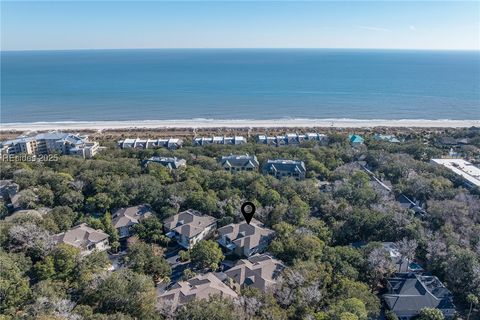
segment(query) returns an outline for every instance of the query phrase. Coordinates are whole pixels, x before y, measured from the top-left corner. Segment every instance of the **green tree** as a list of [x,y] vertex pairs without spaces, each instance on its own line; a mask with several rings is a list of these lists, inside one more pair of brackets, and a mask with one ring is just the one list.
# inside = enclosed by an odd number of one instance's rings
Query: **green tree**
[[102,219],[103,229],[109,236],[109,241],[111,249],[116,252],[120,245],[119,241],[119,237],[117,229],[114,226],[112,222],[111,213],[107,212],[103,215]]
[[58,228],[58,232],[65,231],[72,227],[72,226],[75,221],[76,215],[71,208],[70,208],[66,206],[60,206],[53,208],[49,213],[49,214],[53,219],[55,223]]
[[34,267],[36,276],[41,280],[51,279],[64,280],[70,280],[74,277],[74,273],[79,257],[80,251],[78,248],[65,244],[60,244],[42,261],[37,262]]
[[233,320],[237,319],[236,315],[234,312],[234,306],[231,300],[217,296],[210,296],[208,300],[193,300],[183,306],[178,310],[176,319],[181,320]]
[[88,209],[93,212],[94,211],[102,212],[103,213],[110,208],[111,204],[112,205],[113,201],[109,194],[105,193],[99,193],[89,198],[88,197],[86,201]]
[[342,315],[350,314],[356,317],[356,319],[363,320],[367,320],[368,316],[364,303],[360,299],[354,298],[350,298],[345,300],[342,300],[333,306],[330,312],[332,313],[333,319],[337,319],[342,320]]
[[12,312],[16,309],[21,307],[26,302],[30,295],[29,280],[25,274],[25,270],[21,269],[17,260],[12,253],[10,254],[0,249],[0,313],[5,314],[10,308]]
[[163,231],[163,226],[160,220],[156,217],[152,217],[143,220],[139,223],[134,225],[133,228],[134,233],[142,240],[147,243],[162,244],[160,245],[166,246],[170,240],[165,235]]
[[196,243],[191,250],[190,256],[193,263],[199,268],[204,269],[209,268],[207,269],[217,270],[220,262],[223,260],[224,256],[217,242],[210,240],[203,240]]
[[156,299],[156,294],[154,284],[150,277],[140,274],[128,269],[123,269],[116,272],[109,274],[106,278],[98,280],[96,285],[91,288],[89,292],[85,296],[85,300],[90,304],[94,306],[96,311],[109,314],[113,314],[118,312],[129,315],[138,319],[154,319],[156,313],[155,309]]
[[418,320],[442,320],[444,319],[444,315],[443,314],[439,309],[433,308],[422,308],[418,317]]
[[168,281],[172,271],[170,266],[167,261],[163,257],[162,250],[151,245],[142,242],[138,242],[131,245],[128,250],[127,254],[124,258],[124,263],[131,269],[136,272],[142,273],[151,276],[155,282],[163,280]]

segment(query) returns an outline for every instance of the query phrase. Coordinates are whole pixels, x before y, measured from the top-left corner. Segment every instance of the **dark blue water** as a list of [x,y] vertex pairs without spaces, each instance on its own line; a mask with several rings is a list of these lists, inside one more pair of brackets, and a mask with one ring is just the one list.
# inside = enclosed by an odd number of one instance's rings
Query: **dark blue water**
[[480,119],[480,52],[352,50],[118,50],[1,52],[1,122],[132,120],[189,119],[196,118],[239,119],[317,118],[379,119]]

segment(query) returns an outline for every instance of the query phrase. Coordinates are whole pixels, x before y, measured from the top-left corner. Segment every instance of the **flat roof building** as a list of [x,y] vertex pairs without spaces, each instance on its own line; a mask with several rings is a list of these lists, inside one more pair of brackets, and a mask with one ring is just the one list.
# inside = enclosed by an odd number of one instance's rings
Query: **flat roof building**
[[98,142],[89,141],[87,136],[82,136],[74,134],[55,131],[45,133],[41,133],[34,136],[21,136],[15,139],[6,141],[0,143],[0,149],[2,153],[8,155],[23,154],[36,155],[58,153],[65,155],[79,156],[85,158],[91,158],[98,152],[99,148]]
[[464,179],[465,185],[469,188],[480,188],[480,169],[471,163],[462,159],[431,159],[431,163],[443,166],[460,176]]

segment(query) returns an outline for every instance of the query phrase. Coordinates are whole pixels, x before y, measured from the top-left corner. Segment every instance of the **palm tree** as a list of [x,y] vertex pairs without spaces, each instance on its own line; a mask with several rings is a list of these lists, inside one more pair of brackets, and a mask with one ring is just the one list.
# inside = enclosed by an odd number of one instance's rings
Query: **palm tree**
[[478,297],[471,293],[467,295],[466,300],[470,305],[469,312],[467,318],[467,320],[469,320],[473,307],[473,306],[478,304],[479,302],[479,301]]

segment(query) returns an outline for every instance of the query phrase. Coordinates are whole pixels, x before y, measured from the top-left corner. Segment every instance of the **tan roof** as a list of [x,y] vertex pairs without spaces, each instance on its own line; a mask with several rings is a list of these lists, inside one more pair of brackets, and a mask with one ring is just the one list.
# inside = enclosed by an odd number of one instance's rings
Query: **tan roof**
[[105,240],[110,236],[101,230],[96,230],[87,226],[85,222],[63,233],[61,233],[55,236],[57,243],[63,243],[71,245],[81,249],[87,249],[88,244],[95,244]]
[[185,236],[191,238],[197,235],[203,231],[207,227],[214,223],[215,223],[216,219],[212,217],[207,215],[203,215],[199,212],[191,209],[180,213],[164,220],[164,226],[169,230],[173,230],[180,234]]
[[227,276],[231,278],[241,285],[251,286],[263,291],[275,284],[276,279],[281,271],[284,267],[283,263],[279,260],[272,257],[266,254],[258,255],[258,254],[246,259],[239,260],[235,266],[225,272]]
[[238,224],[230,224],[218,229],[219,236],[227,236],[235,245],[239,247],[246,248],[249,250],[258,246],[263,238],[273,235],[274,231],[263,227],[263,225],[258,220],[252,219],[249,225],[245,221]]
[[112,222],[115,228],[119,228],[133,225],[138,223],[146,218],[150,217],[153,213],[150,207],[146,205],[139,205],[125,208],[121,208],[114,212],[112,216]]
[[163,301],[168,300],[172,301],[172,305],[176,306],[184,304],[194,299],[208,299],[210,295],[220,295],[225,298],[237,298],[238,294],[225,284],[213,273],[209,273],[205,274],[199,275],[187,281],[181,281],[177,283],[169,290],[162,294],[158,297],[159,301]]

